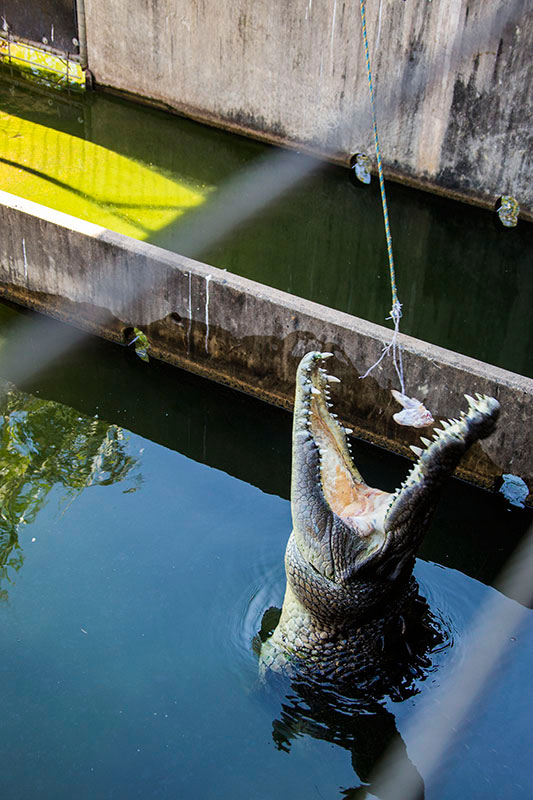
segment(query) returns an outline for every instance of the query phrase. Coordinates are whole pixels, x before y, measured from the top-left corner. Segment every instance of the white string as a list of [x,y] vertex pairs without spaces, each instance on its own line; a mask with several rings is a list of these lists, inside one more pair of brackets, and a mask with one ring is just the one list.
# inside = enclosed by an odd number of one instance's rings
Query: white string
[[383,346],[382,353],[378,359],[364,374],[360,376],[360,380],[366,378],[381,362],[392,351],[393,362],[400,384],[402,394],[405,394],[405,389],[403,368],[402,353],[401,347],[398,341],[400,319],[402,315],[402,307],[400,302],[396,299],[390,312],[390,316],[386,319],[392,319],[394,324],[394,329],[391,341],[389,344]]

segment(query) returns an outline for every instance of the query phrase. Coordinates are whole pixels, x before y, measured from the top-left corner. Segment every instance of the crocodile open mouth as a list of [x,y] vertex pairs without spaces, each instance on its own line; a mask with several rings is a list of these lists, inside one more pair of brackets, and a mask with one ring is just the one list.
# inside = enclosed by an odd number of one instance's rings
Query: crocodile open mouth
[[[462,411],[459,418],[441,421],[442,428],[434,429],[432,439],[421,437],[422,448],[413,448],[418,457],[401,486],[393,494],[368,486],[353,463],[348,436],[352,431],[341,424],[331,409],[330,385],[341,381],[325,369],[325,361],[331,357],[331,353],[308,353],[298,369],[293,438],[293,490],[293,503],[306,502],[299,488],[313,480],[317,481],[319,493],[310,504],[312,515],[310,529],[320,524],[325,528],[332,528],[333,520],[346,526],[359,541],[360,555],[365,561],[383,547],[391,537],[403,533],[413,525],[420,528],[420,522],[433,508],[441,485],[453,472],[467,448],[476,440],[487,436],[494,429],[500,406],[494,398],[478,395],[474,398],[467,395],[468,411]],[[301,472],[308,467],[307,477]],[[298,516],[305,516],[305,508]]]
[[321,353],[310,361],[307,384],[303,387],[303,398],[308,420],[308,427],[319,454],[319,479],[324,498],[333,513],[351,527],[357,529],[359,535],[363,536],[382,526],[384,515],[392,497],[390,493],[368,486],[355,466],[352,458],[350,445],[347,435],[352,433],[351,429],[344,427],[331,410],[330,383],[341,383],[336,376],[327,373],[322,365],[323,359],[331,357],[329,353]]

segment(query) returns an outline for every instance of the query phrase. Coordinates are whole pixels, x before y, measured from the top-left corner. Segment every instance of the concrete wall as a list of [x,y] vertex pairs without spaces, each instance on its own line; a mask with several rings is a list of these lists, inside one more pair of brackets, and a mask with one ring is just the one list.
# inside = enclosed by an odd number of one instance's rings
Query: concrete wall
[[[391,334],[388,329],[269,288],[38,205],[0,192],[0,220],[4,234],[0,239],[0,294],[65,321],[79,328],[121,342],[127,327],[138,326],[147,333],[154,356],[247,392],[269,402],[286,407],[291,407],[297,363],[305,352],[315,349],[333,351],[332,370],[343,380],[334,400],[341,417],[360,436],[409,456],[409,444],[417,444],[420,431],[398,426],[391,417],[399,408],[389,392],[398,385],[390,358],[383,361],[367,380],[357,380],[378,357]],[[497,434],[473,447],[459,474],[489,487],[502,472],[513,472],[533,486],[532,441],[533,381],[406,336],[401,337],[409,393],[423,400],[436,418],[455,416],[466,404],[462,393],[490,393],[498,398],[503,408]],[[53,347],[47,344],[48,351],[33,356],[32,370],[56,355]]]
[[[192,117],[290,146],[300,147],[345,163],[354,152],[374,153],[366,73],[363,55],[359,3],[336,0],[178,0],[86,0],[88,65],[98,83],[157,101]],[[526,216],[533,211],[532,83],[533,19],[526,0],[408,0],[374,0],[367,3],[367,20],[383,158],[389,176],[491,206],[502,193],[516,196]]]

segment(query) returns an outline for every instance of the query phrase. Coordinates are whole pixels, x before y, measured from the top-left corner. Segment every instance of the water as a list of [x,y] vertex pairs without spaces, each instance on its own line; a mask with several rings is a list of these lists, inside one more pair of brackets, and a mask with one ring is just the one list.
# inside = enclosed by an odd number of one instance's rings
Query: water
[[[3,73],[0,85],[0,173],[3,189],[166,248],[181,250],[180,240],[194,214],[205,207],[227,181],[273,150],[268,146],[96,92],[73,97],[37,91]],[[494,212],[480,210],[391,184],[387,188],[397,273],[398,294],[403,305],[402,332],[528,376],[533,376],[533,329],[527,322],[533,298],[533,274],[530,268],[533,226],[521,220],[516,229],[504,229]],[[213,265],[384,325],[392,305],[381,205],[376,179],[368,186],[351,184],[348,170],[327,166],[216,246],[193,255]]]
[[[352,797],[361,780],[351,761],[364,771],[356,748],[380,753],[386,739],[404,737],[409,713],[428,693],[438,693],[443,665],[469,659],[464,632],[474,612],[496,591],[489,584],[532,520],[531,510],[507,510],[503,499],[454,481],[449,485],[415,571],[425,594],[447,631],[448,645],[434,654],[416,695],[401,703],[388,701],[376,712],[355,704],[341,733],[323,726],[310,729],[304,709],[292,714],[291,740],[278,750],[282,705],[294,711],[295,700],[260,689],[252,643],[266,609],[281,602],[284,584],[283,554],[290,527],[288,495],[290,415],[153,361],[145,365],[129,350],[88,338],[83,346],[12,392],[2,418],[0,543],[2,732],[0,740],[0,790],[3,798],[190,798]],[[445,776],[427,789],[427,798],[530,798],[533,788],[528,759],[532,744],[529,712],[533,622],[529,614],[525,627],[510,641],[503,666],[452,755]],[[366,478],[389,489],[406,469],[406,461],[356,441],[355,454]],[[4,349],[14,325],[28,314],[4,304],[0,306],[0,341]]]

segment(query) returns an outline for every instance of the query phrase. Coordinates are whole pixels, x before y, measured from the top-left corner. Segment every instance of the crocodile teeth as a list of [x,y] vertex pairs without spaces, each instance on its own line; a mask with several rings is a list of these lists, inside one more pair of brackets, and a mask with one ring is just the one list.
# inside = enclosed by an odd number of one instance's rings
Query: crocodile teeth
[[324,360],[329,358],[332,357],[333,357],[333,353],[329,352],[324,352],[320,354],[320,358]]
[[409,445],[410,448],[416,456],[420,457],[422,454],[423,453],[423,449],[419,447],[414,445]]
[[471,406],[475,405],[475,401],[474,398],[467,394],[464,395],[464,396],[470,406]]
[[428,446],[431,444],[431,441],[425,437],[420,437],[421,442],[427,447]]
[[321,394],[320,390],[313,386],[312,385],[310,392],[315,395],[319,395]]
[[350,434],[353,433],[353,429],[346,427],[345,426],[344,430],[346,434]]
[[333,375],[328,375],[326,376],[327,380],[328,380],[333,383],[339,383],[341,382],[339,378]]

